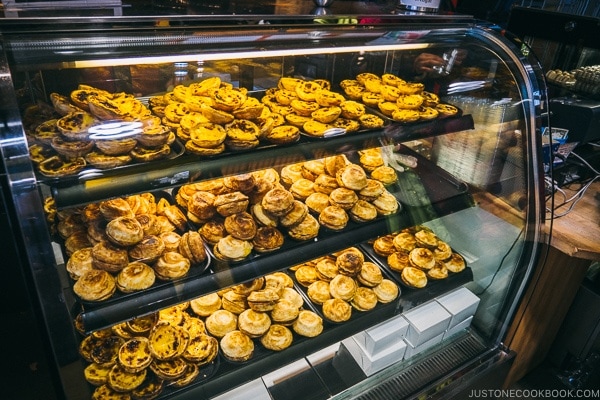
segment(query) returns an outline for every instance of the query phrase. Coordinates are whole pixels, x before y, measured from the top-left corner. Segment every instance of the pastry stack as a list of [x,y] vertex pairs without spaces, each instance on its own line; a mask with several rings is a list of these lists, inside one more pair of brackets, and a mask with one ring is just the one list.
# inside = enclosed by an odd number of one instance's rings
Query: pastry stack
[[467,267],[464,258],[458,253],[453,251],[449,244],[438,237],[430,228],[423,226],[415,226],[403,230],[397,233],[383,236],[373,240],[373,249],[375,253],[387,260],[387,264],[392,271],[399,273],[402,283],[411,288],[423,288],[428,284],[428,280],[439,280],[447,278],[450,273],[457,273],[462,271]]
[[136,318],[93,333],[84,337],[79,346],[79,353],[88,364],[84,370],[85,379],[96,387],[92,395],[92,399],[119,398],[123,397],[141,399],[158,397],[167,385],[182,387],[189,385],[200,375],[201,369],[214,361],[218,354],[219,346],[218,340],[207,333],[204,320],[196,316],[189,308],[189,303],[182,303],[147,316]]
[[361,129],[379,128],[384,125],[384,121],[376,115],[367,112],[363,104],[348,100],[341,94],[331,90],[331,84],[328,80],[322,79],[308,80],[290,77],[282,77],[279,81],[277,87],[269,89],[261,100],[273,114],[279,116],[278,120],[283,120],[289,125],[295,127],[310,136],[319,137],[324,137],[329,130],[342,129],[346,132],[355,132]]
[[[171,145],[175,139],[175,135],[170,133],[169,129],[161,123],[160,119],[152,116],[149,108],[131,95],[123,93],[113,93],[82,84],[67,97],[54,92],[50,96],[55,114],[29,132],[30,156],[42,174],[53,177],[60,177],[78,173],[88,165],[101,169],[110,169],[134,162],[147,162],[167,157],[171,152]],[[117,134],[117,137],[93,135],[100,132]]]
[[207,257],[204,242],[198,232],[188,230],[187,218],[177,205],[173,204],[165,197],[158,199],[150,192],[121,198],[116,198],[88,205],[81,208],[56,213],[57,222],[56,231],[64,240],[65,251],[68,257],[65,267],[70,276],[74,281],[73,289],[82,300],[92,302],[102,301],[112,297],[116,290],[125,293],[135,292],[151,287],[156,279],[168,281],[183,277],[189,272],[190,268],[204,263]]
[[389,303],[396,299],[400,293],[398,286],[391,280],[385,278],[379,266],[370,261],[366,260],[362,251],[355,247],[352,247],[331,255],[320,257],[305,263],[292,267],[295,279],[304,288],[309,299],[315,304],[322,307],[323,316],[330,322],[339,323],[347,321],[351,318],[353,310],[361,312],[372,310],[380,303]]
[[424,84],[417,82],[409,82],[391,73],[380,75],[372,73],[360,73],[353,79],[343,80],[340,85],[348,98],[355,100],[377,109],[385,115],[398,122],[412,122],[435,119],[441,116],[452,116],[458,114],[458,109],[450,104],[442,103],[436,94],[424,90]]

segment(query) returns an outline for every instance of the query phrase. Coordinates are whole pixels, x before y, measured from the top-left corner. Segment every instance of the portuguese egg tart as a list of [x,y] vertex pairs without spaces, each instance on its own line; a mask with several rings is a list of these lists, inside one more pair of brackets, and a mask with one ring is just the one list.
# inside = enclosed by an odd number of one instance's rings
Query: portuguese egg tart
[[77,111],[68,114],[58,119],[56,123],[57,127],[67,140],[87,140],[89,135],[88,129],[96,124],[97,120],[90,114],[86,112],[77,112]]

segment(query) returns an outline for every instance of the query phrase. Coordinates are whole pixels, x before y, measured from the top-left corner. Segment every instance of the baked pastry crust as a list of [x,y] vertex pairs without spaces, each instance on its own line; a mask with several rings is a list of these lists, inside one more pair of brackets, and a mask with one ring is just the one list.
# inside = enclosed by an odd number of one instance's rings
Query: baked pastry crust
[[323,257],[316,263],[315,268],[318,276],[320,280],[329,282],[339,273],[339,269],[336,263],[336,259],[331,257]]
[[347,321],[351,318],[352,312],[352,308],[348,302],[337,298],[333,298],[324,302],[322,309],[324,317],[328,320],[334,322],[338,323]]
[[294,226],[288,229],[288,235],[292,238],[296,240],[310,240],[318,236],[319,230],[319,223],[316,218],[311,215],[312,214],[307,214],[301,222]]
[[285,189],[280,187],[276,187],[265,194],[261,202],[261,204],[264,210],[274,216],[280,217],[286,214],[291,210],[294,205],[294,199],[293,195],[289,191]]
[[400,290],[398,286],[392,281],[388,279],[383,279],[381,283],[373,288],[373,292],[376,294],[377,298],[380,303],[389,303],[397,298],[400,294]]
[[219,240],[226,236],[225,228],[223,222],[219,220],[211,220],[202,225],[199,232],[203,239],[209,244],[213,246],[219,242]]
[[312,194],[305,199],[305,203],[308,207],[311,212],[318,214],[322,212],[326,207],[330,205],[329,200],[329,195],[321,192],[317,192]]
[[237,213],[227,216],[224,221],[224,225],[227,233],[237,239],[242,240],[252,240],[256,234],[257,228],[254,218],[248,213],[244,211]]
[[409,262],[413,267],[424,270],[428,270],[434,267],[436,263],[435,259],[432,252],[426,248],[418,247],[409,252]]
[[353,190],[361,190],[366,187],[367,183],[367,177],[366,173],[362,167],[356,164],[349,164],[344,167],[336,172],[336,178],[338,182],[339,186],[347,188]]
[[216,311],[206,318],[205,322],[208,333],[217,338],[221,338],[230,332],[237,328],[237,316],[233,313],[229,311],[221,309]]
[[395,169],[391,167],[387,166],[381,166],[374,169],[371,173],[371,178],[377,180],[381,182],[385,185],[389,185],[395,183],[397,180],[397,175]]
[[268,330],[271,325],[271,320],[268,314],[264,312],[258,312],[251,309],[247,309],[238,315],[238,329],[247,336],[251,338],[259,338]]
[[391,269],[395,271],[400,272],[405,268],[410,265],[408,255],[408,253],[404,252],[396,252],[398,251],[392,253],[387,257],[387,261],[388,265]]
[[249,360],[254,355],[254,342],[250,337],[238,330],[227,333],[220,341],[220,346],[222,354],[227,360],[235,362],[244,362]]
[[373,220],[378,216],[377,208],[370,203],[364,200],[358,200],[352,207],[349,211],[349,215],[352,220],[359,223],[367,222]]
[[238,191],[217,195],[213,203],[217,211],[221,216],[225,217],[239,212],[246,211],[249,204],[249,200],[248,196]]
[[440,261],[436,261],[436,263],[434,267],[428,270],[427,271],[427,277],[434,280],[439,280],[444,279],[448,277],[448,270],[444,263]]
[[129,261],[127,250],[116,246],[108,242],[100,242],[92,247],[93,264],[94,268],[104,270],[113,273],[117,273],[127,265]]
[[142,370],[149,366],[153,359],[148,338],[140,336],[132,338],[127,341],[119,348],[118,357],[119,364],[127,371],[134,373]]
[[245,294],[239,293],[233,290],[229,290],[222,294],[221,299],[223,309],[231,312],[236,315],[240,314],[247,309],[247,300]]
[[453,253],[449,260],[445,260],[444,264],[450,272],[457,273],[462,271],[466,268],[466,264],[464,258],[458,253]]
[[323,330],[323,322],[322,318],[312,311],[308,310],[301,310],[297,318],[292,325],[294,332],[302,336],[309,337],[315,337],[321,334]]
[[427,278],[426,273],[421,270],[417,268],[411,267],[407,267],[402,270],[401,275],[401,279],[404,284],[410,287],[417,288],[424,288],[427,284]]
[[305,287],[308,287],[319,279],[317,272],[314,266],[303,265],[294,271],[295,277],[299,284]]
[[247,257],[253,249],[252,243],[248,241],[235,238],[231,235],[227,235],[221,239],[214,245],[213,252],[216,258],[226,261],[240,261]]
[[417,242],[413,234],[409,232],[401,232],[394,236],[393,243],[396,251],[403,252],[407,253],[413,250],[417,246]]
[[189,259],[192,265],[199,265],[207,259],[207,255],[203,240],[199,232],[195,231],[187,231],[182,235],[180,240],[178,249],[180,254]]
[[283,350],[287,348],[292,344],[293,340],[293,335],[290,329],[280,324],[272,324],[267,331],[260,339],[261,344],[266,348],[273,351],[279,351]]
[[329,288],[329,281],[317,280],[308,286],[307,290],[307,294],[309,298],[312,302],[316,304],[321,305],[331,298],[331,294]]
[[371,288],[376,286],[381,283],[383,279],[383,275],[381,270],[379,266],[374,263],[369,261],[365,261],[362,265],[361,269],[357,277],[358,282],[363,285]]
[[283,245],[284,241],[284,237],[282,233],[277,228],[273,227],[268,227],[264,226],[257,229],[256,234],[252,240],[253,248],[256,251],[260,253],[265,253],[277,250]]
[[145,378],[147,371],[144,369],[138,372],[129,372],[122,366],[116,363],[111,369],[108,375],[107,384],[114,390],[118,392],[127,392],[132,390],[141,385]]
[[168,251],[161,255],[154,265],[154,269],[157,277],[164,281],[174,280],[185,276],[188,272],[191,265],[190,260],[186,258],[178,252]]
[[157,322],[150,332],[148,339],[149,339],[149,343],[150,351],[155,360],[170,360],[178,357],[184,352],[189,340],[189,335],[181,327],[172,325],[167,322]]
[[138,220],[133,217],[119,217],[107,223],[106,229],[106,233],[110,241],[117,245],[126,247],[135,245],[143,239],[144,235],[143,229]]
[[217,339],[211,336],[204,334],[202,334],[191,338],[182,356],[186,360],[195,364],[205,365],[213,361],[217,357],[219,345]]
[[182,357],[177,357],[170,359],[166,360],[162,360],[154,359],[150,365],[149,369],[160,378],[169,381],[173,381],[183,376],[186,372],[188,364]]
[[116,289],[116,284],[113,276],[109,273],[102,270],[93,269],[83,274],[78,280],[77,280],[73,286],[74,291],[82,300],[95,302],[96,301],[101,301],[110,298],[114,293]]
[[354,190],[343,187],[338,187],[332,191],[329,195],[330,204],[333,206],[337,206],[347,211],[351,209],[355,205],[358,200],[358,196]]
[[88,271],[93,270],[93,264],[92,247],[87,247],[77,250],[72,253],[67,262],[65,266],[68,273],[73,280],[77,280]]
[[377,306],[378,298],[372,288],[366,287],[359,287],[356,292],[351,302],[353,308],[359,311],[367,311],[371,310]]
[[152,286],[155,281],[155,274],[153,269],[148,265],[142,262],[136,261],[130,263],[119,272],[116,278],[116,285],[120,292],[127,293],[135,292],[146,289]]
[[318,220],[319,224],[329,229],[337,231],[341,230],[345,228],[349,220],[348,214],[346,212],[342,207],[335,205],[330,205],[323,209],[319,215]]
[[191,300],[190,303],[191,308],[194,313],[201,317],[207,317],[213,313],[221,308],[221,297],[216,293],[212,293],[207,295],[201,296]]
[[345,275],[339,274],[333,279],[329,282],[330,291],[332,298],[340,299],[346,301],[350,301],[354,297],[356,290],[358,286],[354,278]]
[[362,268],[364,261],[364,255],[361,251],[354,247],[343,250],[343,251],[336,255],[336,265],[340,273],[341,274],[353,277],[358,275]]
[[394,214],[398,211],[400,207],[398,202],[396,198],[388,191],[384,191],[379,197],[371,203],[377,208],[378,214],[382,216]]

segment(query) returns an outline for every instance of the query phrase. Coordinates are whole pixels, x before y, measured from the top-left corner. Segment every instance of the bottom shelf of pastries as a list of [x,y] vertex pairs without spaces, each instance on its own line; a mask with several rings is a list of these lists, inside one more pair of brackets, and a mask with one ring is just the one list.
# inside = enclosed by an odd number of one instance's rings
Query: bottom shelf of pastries
[[[168,397],[179,390],[187,390],[193,386],[202,386],[203,393],[217,394],[232,382],[237,382],[240,376],[249,379],[280,368],[290,362],[389,318],[401,311],[403,288],[384,267],[359,245],[278,271],[194,299],[84,335],[79,319],[75,321],[83,335],[78,351],[85,362],[84,376],[91,385],[92,399],[123,395],[134,399]],[[418,301],[410,293],[412,305],[430,300],[429,293],[422,291]],[[460,283],[449,281],[454,289]]]

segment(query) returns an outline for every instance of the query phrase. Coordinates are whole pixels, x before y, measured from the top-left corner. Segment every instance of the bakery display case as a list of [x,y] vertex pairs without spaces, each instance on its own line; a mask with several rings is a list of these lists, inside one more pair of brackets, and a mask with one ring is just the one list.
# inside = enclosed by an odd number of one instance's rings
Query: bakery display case
[[138,9],[135,1],[114,15],[59,17],[38,18],[28,9],[0,20],[2,55],[2,134],[0,144],[18,244],[50,347],[62,397],[69,398],[247,398],[369,398],[452,397],[505,370],[514,355],[501,342],[537,257],[542,210],[541,134],[548,102],[539,64],[506,33],[468,16],[398,11],[395,2],[336,2],[325,10],[277,1],[238,5],[218,6],[218,14],[184,12],[184,4]]

